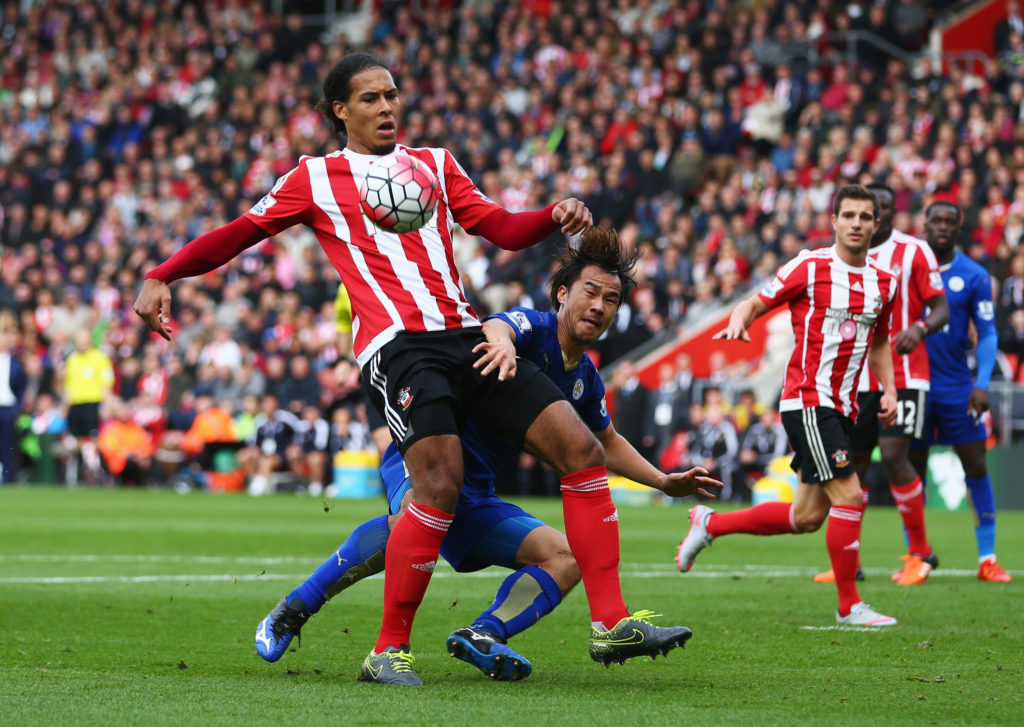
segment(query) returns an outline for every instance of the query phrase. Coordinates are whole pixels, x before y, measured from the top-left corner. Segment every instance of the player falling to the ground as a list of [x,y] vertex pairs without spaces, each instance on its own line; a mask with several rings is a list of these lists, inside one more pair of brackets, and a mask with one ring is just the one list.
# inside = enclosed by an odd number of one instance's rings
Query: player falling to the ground
[[[493,565],[514,569],[500,587],[493,603],[469,626],[452,632],[447,643],[450,652],[498,680],[517,680],[529,675],[532,664],[505,643],[552,611],[579,579],[579,572],[564,535],[494,494],[494,477],[517,458],[517,447],[480,429],[471,419],[462,435],[465,479],[453,522],[441,546],[441,553],[456,571],[467,572]],[[704,488],[721,486],[701,468],[667,475],[654,468],[614,429],[605,406],[605,388],[600,376],[585,351],[607,330],[634,282],[631,272],[636,256],[623,257],[615,232],[594,227],[581,238],[580,247],[569,251],[552,276],[552,304],[558,313],[542,313],[520,307],[485,320],[484,335],[503,346],[505,358],[523,357],[536,363],[557,386],[605,447],[609,466],[621,474],[675,496],[707,492]],[[308,619],[337,593],[365,577],[381,571],[390,528],[411,502],[411,486],[399,451],[392,445],[386,453],[380,470],[387,489],[390,513],[364,522],[304,583],[283,598],[257,628],[256,652],[267,661],[277,661]],[[653,655],[684,643],[690,634],[686,628],[661,629],[645,623],[642,642],[620,645],[594,640],[591,656],[604,664],[639,654]]]
[[[923,485],[909,459],[910,441],[921,438],[929,388],[929,359],[924,339],[948,323],[949,312],[936,259],[926,242],[894,229],[894,193],[887,185],[867,185],[878,201],[879,221],[867,256],[870,262],[896,275],[899,281],[898,295],[890,323],[895,384],[897,389],[897,418],[892,426],[880,427],[877,416],[881,387],[867,369],[861,372],[858,393],[859,414],[851,440],[851,456],[859,479],[863,484],[875,445],[880,447],[882,464],[908,536],[909,553],[903,556],[904,565],[892,578],[901,585],[919,585],[939,562],[926,536]],[[830,570],[815,576],[815,582],[834,582],[834,573]],[[858,579],[864,578],[858,566]],[[868,492],[864,490],[865,505]]]
[[[956,249],[962,218],[959,208],[950,203],[936,202],[926,209],[925,237],[938,260],[950,310],[950,321],[926,340],[932,367],[932,383],[924,429],[924,442],[916,442],[910,456],[922,480],[926,477],[928,446],[939,444],[953,446],[963,466],[970,499],[976,518],[975,534],[979,556],[978,580],[994,582],[1011,582],[1011,576],[999,566],[995,555],[996,510],[994,495],[986,464],[986,428],[980,416],[989,408],[988,388],[996,357],[997,341],[990,275],[983,267]],[[973,348],[970,333],[972,323],[977,335],[977,376],[972,376],[967,354]]]
[[791,467],[801,476],[793,503],[769,502],[732,513],[717,513],[702,504],[690,510],[690,531],[678,548],[677,565],[681,571],[689,571],[698,553],[718,536],[734,533],[769,535],[815,531],[828,518],[826,542],[836,579],[839,601],[836,617],[839,623],[878,626],[895,625],[896,619],[876,612],[859,599],[856,581],[863,504],[860,483],[849,456],[849,441],[857,412],[856,383],[866,357],[883,387],[878,416],[884,426],[891,426],[896,416],[896,396],[887,328],[897,290],[897,277],[867,261],[867,253],[877,221],[877,202],[870,191],[859,185],[846,185],[836,193],[832,222],[836,238],[833,247],[804,252],[778,270],[775,280],[734,308],[727,327],[715,334],[714,339],[750,340],[746,328],[758,317],[781,304],[789,305],[796,344],[785,374],[780,407],[784,426],[795,454]]

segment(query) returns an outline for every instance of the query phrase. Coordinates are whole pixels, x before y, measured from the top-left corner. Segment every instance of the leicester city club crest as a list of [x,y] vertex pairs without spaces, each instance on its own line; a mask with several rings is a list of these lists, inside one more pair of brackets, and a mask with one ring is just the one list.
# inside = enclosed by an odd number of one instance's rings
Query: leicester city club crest
[[584,392],[584,385],[582,379],[577,379],[573,387],[572,394],[573,400],[579,400],[582,396]]

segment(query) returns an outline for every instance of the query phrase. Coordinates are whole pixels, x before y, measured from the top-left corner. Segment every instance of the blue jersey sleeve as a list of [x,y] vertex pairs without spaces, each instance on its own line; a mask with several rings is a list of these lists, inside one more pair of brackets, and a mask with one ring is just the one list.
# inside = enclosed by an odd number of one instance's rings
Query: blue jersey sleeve
[[998,336],[994,320],[994,310],[991,280],[986,272],[980,270],[972,279],[972,304],[971,315],[978,335],[977,352],[977,375],[975,386],[987,390],[995,363]]
[[545,315],[537,311],[526,308],[514,308],[506,312],[497,313],[484,320],[495,318],[501,320],[507,324],[516,332],[516,348],[519,353],[529,358],[528,352],[543,347],[546,337],[549,321]]

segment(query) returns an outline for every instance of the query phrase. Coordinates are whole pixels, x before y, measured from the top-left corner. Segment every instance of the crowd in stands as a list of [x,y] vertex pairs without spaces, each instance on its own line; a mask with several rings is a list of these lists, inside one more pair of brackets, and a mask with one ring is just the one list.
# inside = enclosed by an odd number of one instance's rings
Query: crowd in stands
[[[304,155],[337,150],[341,142],[314,109],[325,73],[349,49],[366,47],[388,63],[402,91],[401,144],[447,146],[485,193],[513,212],[575,195],[640,252],[638,288],[597,350],[602,365],[620,362],[641,343],[674,338],[716,306],[733,301],[804,248],[829,244],[832,191],[846,182],[884,181],[896,189],[896,228],[921,236],[924,206],[939,198],[957,203],[966,215],[964,249],[993,273],[1003,351],[1024,360],[1024,35],[1009,27],[997,54],[984,64],[907,62],[873,51],[849,65],[842,31],[866,30],[909,51],[921,49],[936,14],[951,3],[896,0],[867,2],[639,0],[424,3],[377,2],[366,38],[330,37],[298,11],[275,17],[266,3],[231,0],[216,3],[68,0],[24,4],[6,0],[0,20],[0,330],[10,332],[26,378],[21,392],[23,476],[35,465],[48,473],[39,438],[86,469],[66,477],[148,481],[197,457],[196,421],[213,407],[222,412],[217,436],[242,442],[233,453],[252,481],[291,466],[311,483],[326,484],[330,474],[297,453],[371,447],[357,372],[339,347],[333,302],[338,279],[309,230],[297,227],[253,248],[215,273],[177,283],[172,342],[149,336],[131,309],[143,274],[196,236],[241,215]],[[455,241],[467,293],[480,314],[519,305],[545,307],[549,261],[569,242],[560,235],[525,251],[507,252],[462,234]],[[640,435],[652,460],[664,459],[677,432],[706,430],[728,442],[738,470],[751,465],[742,445],[761,413],[738,401],[707,402],[702,394],[682,417],[654,407]],[[67,362],[82,330],[111,367],[96,442],[62,436],[68,422]],[[132,422],[138,446],[103,464],[103,426]],[[269,422],[294,431],[288,441],[256,435]],[[673,366],[665,380],[686,376]]]

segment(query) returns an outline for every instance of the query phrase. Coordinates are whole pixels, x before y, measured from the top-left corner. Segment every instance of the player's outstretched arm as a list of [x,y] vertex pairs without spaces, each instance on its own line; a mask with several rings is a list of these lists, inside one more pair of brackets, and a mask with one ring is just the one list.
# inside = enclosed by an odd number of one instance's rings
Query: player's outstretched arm
[[543,209],[513,213],[496,206],[493,211],[467,230],[470,234],[483,236],[502,249],[514,251],[521,250],[541,242],[561,226],[562,232],[568,234],[582,233],[591,227],[593,223],[590,211],[582,202],[573,197],[548,206]]
[[516,371],[516,350],[515,345],[516,335],[514,329],[503,321],[497,318],[490,318],[483,323],[483,331],[487,340],[473,348],[473,353],[483,353],[473,365],[484,377],[497,369],[499,381],[514,378]]
[[171,297],[168,284],[180,278],[203,274],[214,270],[232,259],[246,249],[268,237],[268,233],[243,216],[195,239],[145,276],[143,286],[134,306],[134,310],[152,330],[169,340],[170,329],[166,325],[170,319]]
[[877,334],[873,336],[868,355],[868,363],[883,387],[883,392],[880,402],[879,420],[884,426],[889,427],[895,424],[897,416],[897,398],[895,386],[891,350],[887,336]]
[[659,490],[672,497],[682,497],[694,494],[698,494],[714,499],[713,489],[723,487],[722,483],[708,476],[707,470],[699,467],[680,473],[665,474],[652,465],[610,424],[604,431],[594,433],[604,447],[608,469],[632,480]]
[[751,341],[747,329],[757,318],[768,312],[769,308],[761,299],[757,293],[740,302],[733,310],[728,321],[727,327],[714,334],[713,340],[736,340]]

